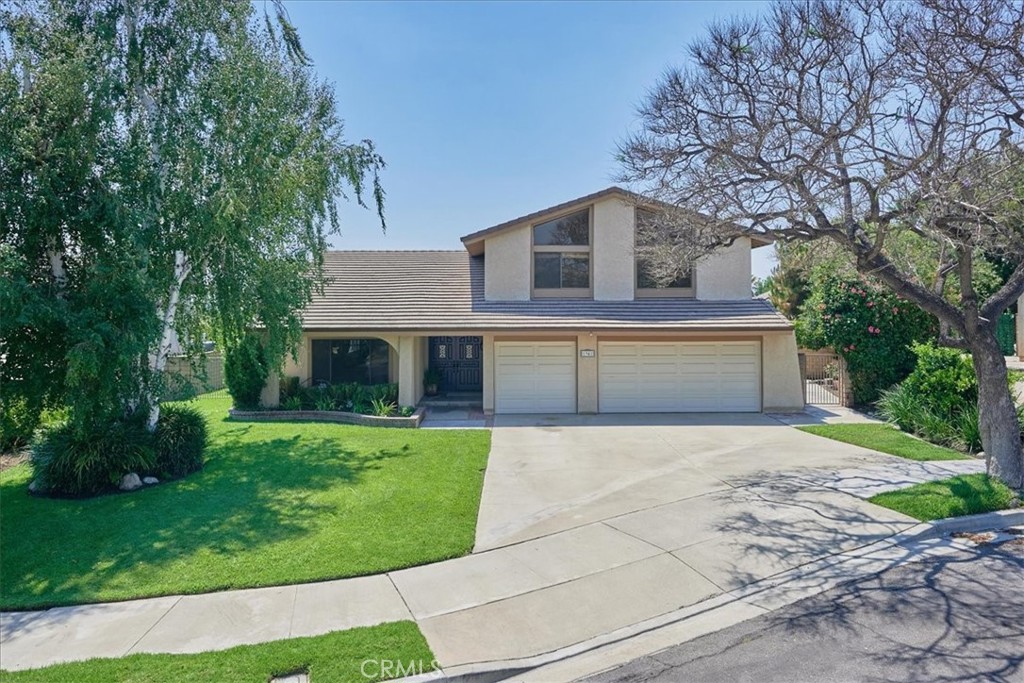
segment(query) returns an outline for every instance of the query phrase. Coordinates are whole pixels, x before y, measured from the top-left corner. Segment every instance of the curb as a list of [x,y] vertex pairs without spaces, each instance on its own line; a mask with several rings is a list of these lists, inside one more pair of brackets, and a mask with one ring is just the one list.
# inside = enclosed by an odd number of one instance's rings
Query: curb
[[[658,647],[643,651],[643,645],[635,642],[643,638],[655,638],[661,632],[703,620],[714,622],[704,627],[697,625],[678,642],[685,642],[717,631],[792,603],[930,555],[945,554],[967,548],[948,537],[952,533],[978,531],[1024,524],[1024,509],[1014,509],[919,523],[897,534],[854,550],[830,556],[761,580],[690,606],[671,612],[562,648],[534,656],[511,660],[463,664],[417,676],[398,679],[394,683],[427,683],[441,680],[462,683],[496,683],[527,675],[542,667],[568,663],[575,658],[587,655],[599,656],[599,649],[621,646],[630,651],[628,658],[617,662],[606,659],[598,670],[605,670],[664,648]],[[788,584],[805,584],[810,581],[818,581],[813,592],[798,595],[795,599],[780,595],[782,602],[773,606],[772,593],[785,593]],[[871,556],[899,548],[909,550],[904,558],[886,559]],[[769,607],[759,605],[757,601],[766,598]],[[560,677],[546,680],[568,680]]]

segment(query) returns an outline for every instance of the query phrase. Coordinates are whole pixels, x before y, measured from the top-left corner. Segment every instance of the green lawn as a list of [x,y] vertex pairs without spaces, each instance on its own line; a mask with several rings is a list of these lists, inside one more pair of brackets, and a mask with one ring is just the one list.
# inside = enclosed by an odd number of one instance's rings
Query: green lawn
[[935,445],[909,435],[888,424],[878,423],[865,423],[861,424],[839,424],[804,426],[798,428],[803,431],[820,436],[912,460],[921,461],[948,460],[966,459],[968,456],[951,449]]
[[78,500],[38,499],[27,494],[30,472],[27,464],[0,473],[0,609],[17,609],[295,583],[368,574],[461,556],[471,550],[490,438],[487,430],[426,430],[377,428],[323,423],[238,422],[225,419],[230,400],[224,391],[200,397],[194,404],[208,416],[211,437],[205,470],[190,477],[133,493]]
[[414,622],[396,622],[376,626],[329,633],[321,636],[291,639],[236,647],[228,650],[185,655],[159,654],[137,654],[119,658],[97,659],[17,672],[4,672],[3,681],[11,683],[184,683],[202,682],[235,683],[265,683],[273,676],[302,671],[309,672],[311,683],[337,683],[380,680],[382,668],[392,673],[388,678],[394,678],[399,665],[405,674],[433,670],[431,650]]
[[877,495],[868,500],[872,503],[892,509],[923,521],[1008,509],[1015,501],[1015,494],[1001,482],[984,474],[972,474],[959,476],[944,480],[920,484],[896,491]]

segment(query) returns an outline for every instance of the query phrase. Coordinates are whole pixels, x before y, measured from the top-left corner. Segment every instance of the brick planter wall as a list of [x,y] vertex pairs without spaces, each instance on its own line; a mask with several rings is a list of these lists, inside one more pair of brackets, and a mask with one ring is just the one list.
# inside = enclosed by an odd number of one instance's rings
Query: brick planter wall
[[383,417],[338,411],[327,411],[305,410],[294,411],[276,410],[264,410],[246,411],[233,409],[229,409],[229,416],[233,419],[257,421],[305,421],[330,422],[380,427],[401,428],[418,428],[425,414],[425,409],[420,407],[410,416]]

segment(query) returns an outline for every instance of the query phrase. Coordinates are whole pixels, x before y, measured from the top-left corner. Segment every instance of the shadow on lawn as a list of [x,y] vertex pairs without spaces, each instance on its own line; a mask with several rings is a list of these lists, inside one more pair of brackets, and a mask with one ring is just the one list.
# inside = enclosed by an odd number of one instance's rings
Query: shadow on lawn
[[[4,610],[30,605],[38,610],[39,596],[45,596],[47,605],[82,602],[109,578],[145,566],[160,567],[203,551],[226,556],[310,533],[338,514],[338,506],[318,503],[318,494],[343,484],[358,487],[367,475],[382,468],[387,460],[409,457],[414,451],[407,446],[364,452],[348,450],[341,440],[295,436],[258,441],[246,440],[251,424],[217,432],[207,450],[205,469],[193,475],[130,494],[118,494],[76,500],[29,497],[23,480],[9,481],[0,486],[0,495],[4,500],[2,573]],[[238,585],[227,583],[202,588],[206,591]]]

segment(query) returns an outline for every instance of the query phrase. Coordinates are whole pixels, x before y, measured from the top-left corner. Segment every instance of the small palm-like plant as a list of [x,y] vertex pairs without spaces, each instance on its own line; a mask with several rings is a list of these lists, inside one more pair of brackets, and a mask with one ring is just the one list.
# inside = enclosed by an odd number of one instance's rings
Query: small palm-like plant
[[371,400],[372,414],[379,417],[387,417],[391,416],[396,412],[398,408],[396,404],[383,398],[376,398]]
[[335,407],[334,397],[328,392],[324,391],[321,396],[317,397],[315,404],[316,411],[332,411]]

